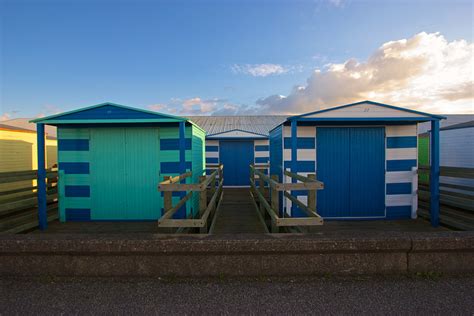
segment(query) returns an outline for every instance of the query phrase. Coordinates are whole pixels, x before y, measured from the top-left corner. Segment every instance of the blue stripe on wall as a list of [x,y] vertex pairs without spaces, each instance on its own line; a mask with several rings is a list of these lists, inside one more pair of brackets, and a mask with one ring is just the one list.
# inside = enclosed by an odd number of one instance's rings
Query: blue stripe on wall
[[[177,138],[175,139],[160,139],[160,150],[179,150],[179,139]],[[186,138],[185,141],[185,150],[190,150],[191,148],[191,140],[190,138]]]
[[[300,149],[315,149],[315,138],[313,137],[297,137],[297,148]],[[291,149],[291,137],[285,137],[284,140],[284,148],[287,149]]]
[[[180,174],[180,163],[178,162],[161,162],[160,165],[161,169],[161,173],[164,174],[169,173],[173,173]],[[187,161],[189,162],[186,162],[186,169],[191,169],[191,162]]]
[[407,160],[387,160],[387,171],[409,171],[414,167],[415,167],[417,162],[416,159],[411,159]]
[[61,151],[89,151],[89,140],[87,139],[59,139],[58,142],[58,150]]
[[255,163],[268,163],[269,159],[269,157],[256,157],[255,159]]
[[401,137],[387,137],[387,148],[416,148],[417,146],[417,137],[415,136],[403,136]]
[[267,145],[256,145],[255,147],[255,151],[269,151],[269,146]]
[[411,194],[412,192],[412,184],[410,183],[387,183],[386,188],[386,193],[387,195],[406,194]]
[[[297,164],[297,168],[296,172],[315,172],[315,162],[313,161],[297,161],[296,164]],[[291,161],[285,161],[284,163],[284,167],[285,169],[289,169],[291,166]]]
[[206,152],[218,152],[219,150],[218,146],[206,146],[205,149],[206,147]]
[[220,160],[216,157],[206,157],[206,163],[218,163],[219,161]]
[[90,187],[87,185],[66,185],[65,188],[65,196],[68,197],[90,197]]
[[387,213],[386,218],[389,219],[410,219],[411,217],[411,206],[387,206],[386,209]]
[[59,162],[59,169],[64,171],[65,174],[89,174],[90,172],[89,167],[89,163],[87,162]]
[[90,221],[91,219],[91,213],[90,209],[79,209],[71,208],[67,208],[65,209],[66,221]]

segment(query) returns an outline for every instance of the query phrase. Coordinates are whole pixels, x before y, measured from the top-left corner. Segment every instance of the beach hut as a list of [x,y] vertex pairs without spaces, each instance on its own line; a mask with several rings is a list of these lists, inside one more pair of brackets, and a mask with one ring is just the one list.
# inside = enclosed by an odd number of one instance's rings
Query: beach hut
[[[474,168],[474,119],[466,122],[445,126],[440,128],[440,165],[446,167],[469,168]],[[424,162],[419,164],[427,166],[430,164],[430,131],[428,131],[419,135],[419,143],[424,142],[423,148],[420,147],[419,156]],[[448,184],[456,184],[474,187],[474,180],[465,178],[441,177],[441,182]]]
[[[157,220],[162,215],[163,199],[157,188],[158,183],[166,176],[174,176],[192,170],[194,175],[186,180],[196,183],[204,171],[205,132],[199,127],[188,119],[111,103],[104,103],[93,106],[38,119],[31,121],[37,124],[38,146],[38,190],[40,221],[40,229],[46,227],[44,151],[44,125],[57,125],[59,178],[59,205],[61,221]],[[176,216],[182,218],[198,211],[199,198],[197,193]]]
[[[283,168],[292,172],[300,174],[317,173],[317,179],[325,184],[324,190],[318,191],[317,200],[317,212],[326,219],[396,219],[415,218],[417,209],[417,180],[416,169],[418,165],[417,156],[417,124],[423,122],[431,122],[432,129],[431,198],[432,225],[438,225],[439,177],[439,122],[443,117],[370,101],[364,101],[290,117],[270,132],[270,173],[278,175],[284,181],[289,181],[283,177]],[[281,212],[294,216],[305,216],[296,206],[287,201],[282,206]],[[306,191],[291,193],[301,200],[306,201]]]
[[[254,163],[258,168],[263,168],[269,164],[269,143],[268,134],[269,130],[281,123],[285,120],[285,116],[264,115],[260,116],[191,116],[190,119],[195,122],[206,131],[206,164],[223,164],[225,168],[224,186],[229,187],[249,187],[250,170],[249,165]],[[268,173],[268,168],[262,170]]]

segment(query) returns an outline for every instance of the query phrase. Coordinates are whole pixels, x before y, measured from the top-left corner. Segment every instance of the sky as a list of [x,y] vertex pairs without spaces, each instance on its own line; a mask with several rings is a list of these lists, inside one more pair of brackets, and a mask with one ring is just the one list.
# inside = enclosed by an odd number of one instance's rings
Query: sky
[[39,117],[106,102],[110,102],[178,115],[234,115],[297,114],[368,99],[432,113],[474,113],[474,84],[473,1],[367,1],[345,0],[279,1],[238,1],[64,0],[0,0],[0,120],[24,117]]

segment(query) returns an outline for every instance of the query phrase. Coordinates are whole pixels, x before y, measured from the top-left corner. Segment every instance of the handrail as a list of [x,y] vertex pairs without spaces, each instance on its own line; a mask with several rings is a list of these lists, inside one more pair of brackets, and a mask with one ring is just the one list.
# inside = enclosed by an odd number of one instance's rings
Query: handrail
[[[280,231],[280,227],[289,226],[306,226],[323,225],[323,220],[316,210],[316,191],[324,188],[324,184],[316,179],[316,175],[309,175],[306,177],[286,171],[284,174],[302,182],[296,183],[278,183],[278,175],[271,175],[270,177],[259,170],[254,165],[250,165],[250,174],[251,195],[253,199],[258,201],[260,206],[255,205],[262,216],[269,215],[271,222],[271,232],[275,233]],[[287,198],[300,207],[308,216],[299,218],[289,217],[280,217],[279,200],[280,192],[283,192],[283,196]],[[292,190],[308,190],[308,205],[306,205],[288,192]],[[265,181],[271,191],[271,203],[268,202],[264,196],[265,188]],[[258,176],[260,184],[257,189],[255,176]]]
[[[474,168],[456,167],[444,166],[440,166],[440,176],[455,177],[463,178],[474,179]],[[430,166],[419,166],[418,169],[420,173],[428,173],[429,175],[430,167]]]
[[[164,208],[165,212],[158,221],[158,226],[162,227],[178,229],[185,228],[199,228],[200,233],[208,233],[209,221],[219,208],[222,200],[223,192],[223,165],[218,165],[216,169],[209,176],[200,176],[199,183],[195,184],[176,183],[192,175],[192,173],[188,172],[172,178],[167,176],[158,186],[158,190],[163,192],[164,204]],[[193,196],[194,192],[199,192],[199,218],[173,219],[173,215]],[[185,196],[181,198],[175,206],[172,205],[172,192],[190,191]],[[212,195],[208,204],[207,196],[208,186]],[[216,186],[216,178],[220,179]]]

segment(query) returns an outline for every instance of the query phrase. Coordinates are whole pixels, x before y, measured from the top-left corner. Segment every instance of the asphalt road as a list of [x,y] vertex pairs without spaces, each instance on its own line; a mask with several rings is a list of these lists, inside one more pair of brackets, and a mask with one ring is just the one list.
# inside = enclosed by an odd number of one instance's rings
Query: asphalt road
[[171,279],[91,278],[0,278],[0,315],[21,314],[196,314],[339,314],[441,314],[474,315],[474,276],[457,278],[432,275],[420,276],[381,278],[367,277],[345,278],[330,276],[323,277],[220,279]]

